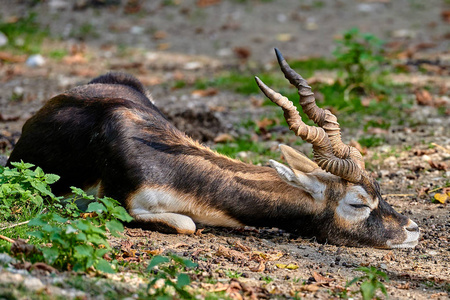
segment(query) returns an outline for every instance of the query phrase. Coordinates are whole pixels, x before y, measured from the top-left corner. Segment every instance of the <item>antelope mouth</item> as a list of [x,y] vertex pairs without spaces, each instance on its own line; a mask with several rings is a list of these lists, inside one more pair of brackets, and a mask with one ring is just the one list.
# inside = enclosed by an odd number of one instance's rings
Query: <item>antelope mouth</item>
[[418,243],[418,242],[420,235],[420,230],[417,224],[411,220],[409,220],[408,225],[403,228],[404,231],[406,235],[406,239],[403,241],[399,243],[396,241],[391,240],[386,243],[389,248],[414,248]]

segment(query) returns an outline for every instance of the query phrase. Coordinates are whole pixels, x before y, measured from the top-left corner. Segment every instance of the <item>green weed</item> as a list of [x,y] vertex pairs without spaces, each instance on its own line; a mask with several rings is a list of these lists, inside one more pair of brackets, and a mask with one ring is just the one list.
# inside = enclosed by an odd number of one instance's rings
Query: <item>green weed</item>
[[263,281],[267,284],[268,284],[274,280],[275,279],[271,278],[268,274],[267,276],[262,276],[261,279]]
[[188,268],[193,268],[197,266],[197,264],[187,259],[184,259],[175,255],[169,255],[169,257],[157,256],[153,257],[148,266],[147,271],[156,273],[150,281],[148,285],[148,294],[152,297],[158,299],[171,299],[175,298],[180,299],[195,299],[194,295],[189,292],[186,288],[191,282],[188,274],[183,273]]
[[[352,294],[360,293],[363,300],[370,300],[377,296],[375,295],[379,289],[387,298],[387,291],[384,285],[381,280],[389,281],[388,275],[372,266],[370,267],[360,267],[355,270],[360,271],[366,274],[360,277],[356,277],[346,284],[346,287],[349,287],[355,284],[359,284],[359,292],[352,292]],[[339,297],[347,298],[346,292]]]
[[114,236],[119,237],[124,228],[120,221],[128,222],[132,220],[126,211],[116,200],[106,197],[97,200],[89,204],[86,213],[80,211],[74,202],[80,198],[91,200],[95,200],[93,196],[88,196],[83,190],[76,188],[72,188],[75,197],[73,197],[62,211],[62,213],[51,212],[40,215],[30,221],[28,225],[38,227],[38,230],[29,233],[30,235],[38,238],[43,244],[51,244],[51,246],[40,246],[45,261],[59,269],[71,269],[75,271],[84,271],[92,267],[102,272],[110,273],[114,273],[110,263],[103,258],[111,249],[107,237],[107,232]]
[[[34,164],[21,162],[19,163],[11,163],[15,168],[0,168],[0,214],[5,221],[20,221],[28,218],[35,217],[29,221],[28,226],[36,226],[37,230],[27,233],[35,238],[32,242],[40,245],[34,253],[27,258],[33,261],[44,261],[62,270],[70,269],[76,271],[84,271],[92,267],[103,272],[113,272],[111,265],[102,257],[112,250],[107,240],[107,232],[114,236],[119,236],[124,229],[121,221],[127,222],[133,220],[126,211],[117,201],[107,197],[95,200],[93,196],[88,196],[83,190],[72,187],[73,197],[66,201],[65,207],[61,203],[61,197],[55,197],[51,190],[49,185],[57,181],[59,176],[51,174],[45,174],[41,168],[37,167],[33,170]],[[77,206],[75,202],[81,199],[91,201],[86,212],[82,212]],[[47,200],[49,213],[40,213],[44,205],[44,200]],[[18,226],[16,233],[24,234],[24,229]],[[10,247],[3,247],[4,252]]]
[[59,176],[52,174],[45,174],[41,168],[37,167],[33,170],[34,165],[22,162],[13,162],[12,165],[16,168],[11,168],[7,167],[3,168],[0,167],[0,217],[5,221],[21,221],[33,216],[43,209],[44,197],[54,201],[58,201],[51,191],[49,185],[57,181]]
[[366,33],[361,33],[357,27],[344,32],[342,39],[337,40],[337,48],[333,53],[337,60],[342,65],[346,72],[346,86],[364,86],[372,87],[374,83],[373,76],[372,74],[377,70],[378,76],[381,76],[380,69],[381,64],[385,63],[386,61],[383,55],[383,49],[382,47],[384,42],[372,34]]
[[386,143],[386,139],[384,137],[372,135],[373,136],[364,136],[359,139],[358,140],[361,146],[369,148],[378,146],[382,145]]
[[44,38],[48,36],[48,30],[44,29],[37,23],[36,18],[36,13],[32,12],[27,15],[16,20],[9,22],[5,22],[0,19],[0,32],[2,32],[7,36],[8,40],[8,44],[2,47],[7,49],[10,48],[17,51],[24,53],[31,54],[40,52],[40,47],[44,39]]
[[224,273],[227,277],[237,279],[241,277],[242,277],[242,273],[234,270],[224,270]]

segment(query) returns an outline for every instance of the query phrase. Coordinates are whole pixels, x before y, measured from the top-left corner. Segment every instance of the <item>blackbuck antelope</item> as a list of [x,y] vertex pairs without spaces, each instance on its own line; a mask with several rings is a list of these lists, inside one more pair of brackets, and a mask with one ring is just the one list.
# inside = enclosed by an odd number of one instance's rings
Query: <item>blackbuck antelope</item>
[[362,156],[354,147],[343,144],[337,119],[331,112],[317,107],[311,89],[303,78],[291,69],[276,49],[279,64],[286,78],[298,89],[303,110],[319,127],[304,124],[293,102],[272,90],[256,77],[257,84],[267,97],[282,108],[287,122],[296,135],[313,145],[315,163],[286,144],[279,147],[289,166],[271,160],[271,167],[250,165],[219,154],[193,140],[175,128],[152,102],[141,83],[135,77],[121,73],[109,73],[53,98],[24,125],[22,135],[10,157],[8,162],[21,160],[39,165],[47,172],[59,174],[62,178],[53,187],[55,194],[66,195],[72,185],[88,190],[95,188],[98,196],[106,195],[119,200],[138,223],[147,228],[170,233],[194,233],[197,223],[216,226],[239,227],[244,225],[282,228],[305,237],[315,237],[320,241],[340,245],[367,246],[387,248],[413,247],[418,243],[419,229],[415,222],[398,213],[381,197],[379,185],[365,170]]

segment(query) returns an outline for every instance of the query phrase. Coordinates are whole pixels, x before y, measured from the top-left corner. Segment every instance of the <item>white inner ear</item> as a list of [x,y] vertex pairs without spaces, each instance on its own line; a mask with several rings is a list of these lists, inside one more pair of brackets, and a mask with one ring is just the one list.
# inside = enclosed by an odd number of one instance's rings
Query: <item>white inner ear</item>
[[296,170],[294,171],[290,168],[280,163],[270,159],[269,164],[275,169],[281,178],[288,183],[309,193],[315,200],[319,201],[323,201],[325,198],[325,194],[326,186],[323,182],[319,181],[317,177],[309,173],[304,173],[300,171]]

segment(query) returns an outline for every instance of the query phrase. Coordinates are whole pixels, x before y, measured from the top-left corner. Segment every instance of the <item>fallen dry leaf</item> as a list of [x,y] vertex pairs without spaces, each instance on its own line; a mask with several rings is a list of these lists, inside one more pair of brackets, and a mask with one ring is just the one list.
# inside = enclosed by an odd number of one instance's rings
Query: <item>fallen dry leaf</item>
[[331,282],[335,281],[335,279],[331,278],[329,278],[325,277],[320,274],[314,271],[312,275],[313,277],[317,283],[317,284],[321,284],[321,285],[330,283]]
[[80,217],[84,219],[91,218],[93,218],[97,216],[97,213],[95,212],[91,212],[87,213],[84,213],[80,214]]
[[22,254],[26,256],[39,252],[39,251],[34,245],[30,244],[28,244],[26,240],[20,239],[18,239],[11,245],[10,252],[13,256],[17,256],[20,254]]
[[218,251],[217,249],[216,255],[221,256],[222,256],[233,259],[234,258],[236,258],[242,260],[246,260],[248,257],[240,252],[235,250],[229,249],[223,246],[219,246]]
[[251,250],[250,248],[244,245],[238,240],[237,240],[233,243],[235,247],[245,252],[247,252]]
[[154,255],[158,255],[162,253],[163,253],[164,249],[159,248],[161,249],[147,250],[143,250],[144,253],[154,256]]
[[428,162],[430,166],[434,169],[442,171],[446,171],[447,169],[447,165],[444,163],[437,163],[432,160],[429,160]]
[[75,65],[86,64],[87,62],[87,60],[82,53],[76,53],[76,54],[69,56],[65,56],[62,61],[64,64],[69,65]]
[[281,252],[264,253],[259,251],[253,251],[251,255],[251,259],[254,260],[258,261],[262,260],[267,261],[274,261],[280,259],[283,255],[283,253]]
[[432,106],[433,104],[433,98],[431,94],[427,90],[423,89],[415,91],[416,100],[419,105],[428,106]]
[[6,52],[0,52],[0,61],[5,61],[14,63],[18,63],[25,62],[27,58],[26,55],[16,55]]
[[161,43],[157,45],[157,49],[161,51],[162,51],[166,50],[170,48],[170,43]]
[[261,120],[256,122],[256,124],[259,128],[260,130],[264,130],[268,127],[276,123],[276,121],[272,119],[266,118],[265,118]]
[[263,272],[265,269],[265,263],[262,259],[261,262],[260,260],[258,266],[254,267],[249,267],[249,270],[253,272]]
[[9,122],[16,121],[20,119],[20,116],[16,115],[18,116],[3,115],[5,114],[0,113],[0,122]]
[[430,189],[429,187],[421,187],[418,191],[417,189],[418,196],[419,198],[423,197],[427,195]]
[[163,31],[156,31],[153,35],[153,39],[158,40],[165,39],[167,37],[167,33]]
[[276,36],[276,39],[281,42],[287,42],[291,40],[292,40],[292,35],[288,33],[281,33]]
[[196,4],[197,6],[202,8],[207,7],[213,5],[219,4],[222,1],[220,0],[198,0]]
[[221,134],[220,134],[214,138],[214,142],[217,143],[225,143],[234,141],[234,137],[229,134],[225,133]]
[[233,50],[233,51],[238,58],[241,59],[245,60],[249,58],[251,54],[251,53],[250,49],[243,47],[235,47]]
[[449,197],[447,194],[436,193],[434,196],[434,199],[443,204],[446,202]]
[[444,22],[450,23],[450,10],[446,10],[441,12],[441,17]]
[[218,92],[218,90],[214,88],[208,88],[204,90],[196,90],[192,91],[191,95],[199,97],[204,97],[213,96],[217,94]]
[[408,290],[410,287],[410,282],[406,282],[405,284],[401,284],[397,285],[397,288],[400,289]]
[[281,269],[284,269],[295,270],[299,268],[299,266],[295,264],[287,264],[289,265],[283,264],[276,264],[277,267]]
[[317,292],[315,291],[319,290],[319,285],[317,284],[306,284],[308,285],[303,285],[298,288],[297,287],[297,291],[302,291],[313,292]]
[[243,299],[242,294],[241,296],[240,292],[242,289],[241,284],[237,281],[236,280],[232,280],[226,290],[226,294],[233,299]]
[[45,263],[41,262],[36,262],[28,269],[31,270],[40,270],[45,271],[51,273],[58,273],[57,269]]

